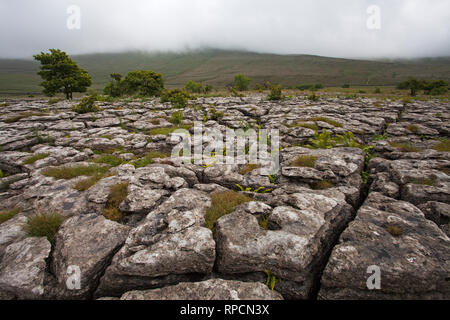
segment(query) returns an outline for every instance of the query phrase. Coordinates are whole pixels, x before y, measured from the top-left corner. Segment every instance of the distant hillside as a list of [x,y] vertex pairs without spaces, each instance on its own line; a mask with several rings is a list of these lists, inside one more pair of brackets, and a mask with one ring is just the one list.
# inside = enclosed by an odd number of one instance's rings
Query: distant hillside
[[[411,76],[421,78],[450,80],[450,57],[414,60],[376,61],[354,60],[302,55],[285,55],[261,54],[246,52],[210,50],[182,53],[145,53],[135,52],[107,54],[96,54],[73,56],[76,61],[92,75],[95,89],[101,89],[109,79],[109,74],[115,72],[123,74],[133,70],[144,69],[151,69],[163,74],[166,86],[171,87],[182,86],[188,80],[209,83],[216,87],[224,87],[232,82],[234,73],[242,73],[253,78],[252,84],[268,81],[285,85],[293,85],[320,82],[327,86],[340,86],[345,83],[353,85],[393,85]],[[0,59],[0,93],[37,93],[42,90],[38,85],[41,80],[36,74],[39,65],[35,62],[30,60],[22,60]]]

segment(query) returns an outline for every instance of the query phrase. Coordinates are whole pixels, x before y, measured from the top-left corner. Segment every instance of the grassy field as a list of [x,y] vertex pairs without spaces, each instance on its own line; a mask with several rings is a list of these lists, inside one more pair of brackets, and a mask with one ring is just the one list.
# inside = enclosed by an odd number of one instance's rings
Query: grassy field
[[[294,86],[300,84],[321,83],[327,86],[341,87],[345,82],[353,86],[391,86],[412,76],[419,78],[450,80],[450,57],[414,60],[378,61],[353,60],[301,55],[279,55],[217,50],[206,50],[183,53],[151,53],[134,52],[110,54],[97,54],[73,56],[74,60],[91,74],[93,78],[93,88],[100,91],[109,79],[109,74],[115,72],[123,74],[133,70],[148,69],[162,73],[167,87],[181,87],[189,80],[212,84],[215,88],[223,88],[232,83],[234,74],[242,73],[253,78],[251,86],[267,81],[282,84],[286,86]],[[22,60],[0,59],[0,94],[36,94],[42,90],[39,86],[40,78],[36,74],[39,64],[31,60]]]

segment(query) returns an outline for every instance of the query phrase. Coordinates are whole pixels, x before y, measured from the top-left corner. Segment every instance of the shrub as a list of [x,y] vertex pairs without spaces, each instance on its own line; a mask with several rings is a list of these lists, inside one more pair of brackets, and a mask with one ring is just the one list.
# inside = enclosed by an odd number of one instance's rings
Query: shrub
[[110,192],[104,211],[104,215],[107,219],[118,222],[122,219],[123,213],[119,209],[120,204],[125,200],[128,194],[128,183],[122,183],[114,185],[110,188]]
[[179,89],[175,89],[171,90],[164,90],[161,95],[161,101],[162,103],[169,102],[173,104],[175,108],[185,108],[187,105],[189,99],[191,98],[189,94]]
[[241,91],[247,91],[251,82],[251,78],[245,77],[245,76],[241,74],[238,74],[234,76],[234,83],[233,85],[236,90]]
[[35,163],[36,161],[44,159],[48,157],[50,155],[46,154],[37,154],[28,158],[23,161],[23,164],[28,165]]
[[350,88],[350,84],[345,84],[341,87],[344,88]]
[[63,216],[57,213],[50,213],[46,214],[38,214],[33,216],[29,218],[25,226],[25,230],[29,237],[46,237],[49,242],[53,244],[56,234],[60,226],[65,219]]
[[217,121],[224,117],[224,112],[218,111],[214,108],[213,107],[210,111],[209,119],[212,120]]
[[313,149],[329,149],[333,148],[336,144],[336,142],[331,137],[331,133],[326,130],[325,130],[320,134],[315,133],[314,138],[310,138],[309,141],[310,145],[307,146]]
[[181,111],[177,111],[173,112],[170,121],[171,123],[176,125],[180,125],[182,122],[184,118],[183,112],[180,110]]
[[195,82],[191,80],[189,80],[185,85],[185,90],[190,93],[202,93],[205,91],[202,84],[200,83]]
[[375,94],[381,94],[382,93],[380,88],[377,87],[375,90]]
[[310,84],[305,84],[301,85],[297,85],[296,88],[297,89],[302,91],[314,89],[314,85]]
[[61,179],[68,180],[81,176],[93,176],[99,174],[105,173],[110,169],[106,166],[92,165],[76,165],[78,166],[66,167],[61,167],[47,168],[42,171],[42,174],[45,176],[52,177],[57,179]]
[[224,191],[226,192],[215,193],[211,195],[211,207],[207,209],[205,217],[206,227],[213,230],[216,222],[219,218],[225,215],[229,214],[234,211],[235,207],[241,204],[252,201],[252,199],[244,195],[237,193],[233,191]]
[[314,168],[315,164],[318,158],[317,156],[307,155],[303,155],[298,157],[291,163],[290,167],[307,167]]
[[324,85],[320,83],[318,83],[314,85],[314,88],[317,90],[325,88],[324,87]]
[[84,97],[80,103],[72,107],[72,111],[77,113],[79,114],[83,114],[102,111],[99,107],[95,105],[95,103],[97,99],[97,95],[95,94],[91,94],[90,96]]
[[127,94],[137,94],[141,96],[160,96],[164,88],[164,84],[163,80],[162,75],[153,71],[149,70],[140,70],[134,71],[128,73],[124,80],[124,88]]
[[14,208],[14,209],[6,211],[0,211],[0,224],[1,224],[11,219],[16,215],[21,212],[21,208]]
[[5,175],[1,169],[0,170],[0,178],[3,178]]
[[284,98],[282,93],[282,89],[280,85],[272,85],[270,88],[270,92],[267,98],[267,99],[272,101],[281,100]]
[[311,101],[319,101],[320,97],[313,93],[312,95],[308,96],[308,97],[307,99]]

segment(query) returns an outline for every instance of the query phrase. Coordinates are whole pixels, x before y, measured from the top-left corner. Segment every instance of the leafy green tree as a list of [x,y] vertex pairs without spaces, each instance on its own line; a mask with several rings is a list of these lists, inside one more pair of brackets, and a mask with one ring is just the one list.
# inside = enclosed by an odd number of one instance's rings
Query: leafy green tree
[[448,84],[447,82],[442,80],[428,81],[424,80],[422,83],[422,88],[424,89],[424,93],[428,95],[438,95],[445,94],[447,91]]
[[423,81],[418,80],[414,78],[410,78],[406,81],[402,82],[397,85],[397,89],[404,90],[408,89],[410,90],[410,94],[411,96],[415,96],[417,95],[417,91],[423,88]]
[[160,96],[164,88],[164,84],[163,80],[162,75],[153,71],[149,70],[140,70],[134,71],[128,73],[124,80],[124,86],[126,93],[131,94],[137,94],[143,96]]
[[245,77],[245,76],[241,74],[237,74],[234,78],[234,88],[239,91],[247,91],[251,82],[251,78]]
[[109,76],[112,78],[112,81],[108,83],[105,87],[103,91],[105,95],[108,95],[112,97],[119,97],[123,95],[125,90],[125,83],[122,79],[122,75],[121,75],[117,73],[114,73]]
[[73,92],[86,92],[87,88],[92,84],[91,78],[87,71],[82,69],[64,52],[58,49],[50,49],[50,53],[46,53],[42,52],[38,55],[34,55],[34,59],[41,62],[40,70],[38,73],[44,81],[40,85],[44,87],[43,93],[49,96],[53,96],[58,93],[64,93],[67,99],[72,99],[73,95]]

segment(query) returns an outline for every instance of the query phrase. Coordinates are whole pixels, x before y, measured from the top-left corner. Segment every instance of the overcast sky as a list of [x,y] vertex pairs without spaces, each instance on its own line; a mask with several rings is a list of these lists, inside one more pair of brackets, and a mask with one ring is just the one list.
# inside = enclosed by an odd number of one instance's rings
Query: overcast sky
[[[31,55],[50,48],[59,48],[71,54],[133,50],[182,50],[208,47],[226,49],[241,49],[259,52],[286,54],[309,54],[338,57],[365,58],[450,56],[450,0],[230,0],[8,0],[0,0],[0,57],[31,57]],[[69,30],[67,26],[68,17],[67,8],[71,5],[77,5],[81,11],[81,28]],[[376,29],[376,11],[368,15],[367,8],[375,4],[381,9],[380,29]],[[370,22],[371,29],[366,26],[368,18]]]

